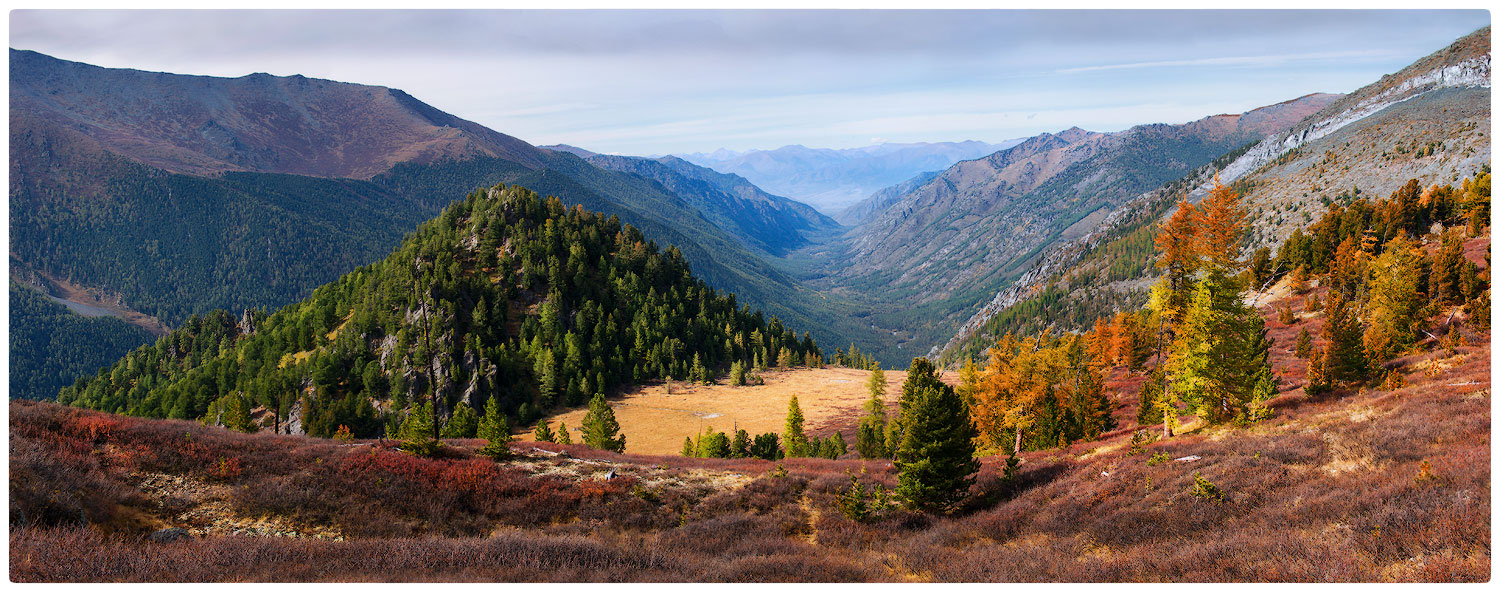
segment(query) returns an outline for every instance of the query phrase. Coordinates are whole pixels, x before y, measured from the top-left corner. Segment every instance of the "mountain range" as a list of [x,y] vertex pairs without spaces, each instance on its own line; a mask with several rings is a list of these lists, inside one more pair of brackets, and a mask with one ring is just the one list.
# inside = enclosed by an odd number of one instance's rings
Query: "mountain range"
[[722,172],[738,174],[770,192],[808,203],[826,213],[835,214],[875,192],[925,171],[941,170],[959,161],[982,157],[1022,141],[1018,139],[992,144],[978,141],[919,143],[886,143],[847,149],[808,148],[797,144],[770,150],[731,151],[722,149],[713,152],[678,155],[684,160]]
[[1273,255],[1291,231],[1317,219],[1328,207],[1360,197],[1383,198],[1414,179],[1424,186],[1453,183],[1487,169],[1490,161],[1490,31],[1487,26],[1393,74],[1331,101],[1287,127],[1196,170],[1178,180],[1128,200],[1085,234],[1066,240],[1029,265],[1022,276],[984,303],[947,342],[934,347],[929,354],[950,359],[975,352],[975,340],[1015,328],[1024,316],[1061,329],[1081,329],[1109,309],[1144,303],[1146,280],[1155,273],[1144,251],[1126,246],[1153,235],[1156,222],[1170,213],[1177,198],[1202,199],[1214,177],[1244,192],[1243,201],[1254,217],[1245,253],[1264,247]]
[[[754,307],[813,330],[829,343],[854,339],[862,331],[833,312],[837,303],[814,295],[757,253],[799,244],[798,232],[834,224],[806,208],[753,191],[680,161],[671,165],[679,179],[699,178],[690,200],[653,179],[598,167],[572,154],[543,149],[439,111],[396,89],[303,78],[256,74],[233,79],[100,68],[28,51],[11,50],[11,251],[13,272],[41,279],[28,284],[54,296],[81,292],[143,318],[143,325],[176,327],[192,315],[220,309],[274,308],[300,299],[341,274],[381,257],[421,222],[473,188],[501,183],[519,184],[635,225],[660,244],[677,246],[698,276]],[[756,214],[742,225],[712,223],[737,207]]]

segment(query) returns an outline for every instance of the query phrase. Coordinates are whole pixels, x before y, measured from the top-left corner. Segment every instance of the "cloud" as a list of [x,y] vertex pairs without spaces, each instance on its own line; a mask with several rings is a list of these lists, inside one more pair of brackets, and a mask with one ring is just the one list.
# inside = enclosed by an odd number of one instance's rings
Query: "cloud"
[[19,10],[11,12],[11,46],[103,66],[221,76],[266,72],[395,87],[450,113],[538,144],[567,143],[606,153],[647,154],[775,147],[787,144],[842,148],[883,140],[895,142],[1008,139],[1078,125],[1107,132],[1143,123],[1188,121],[1217,112],[1238,112],[1313,92],[1345,92],[1369,83],[1490,22],[1488,11],[1181,11],[837,10],[787,11],[601,10],[201,11]]

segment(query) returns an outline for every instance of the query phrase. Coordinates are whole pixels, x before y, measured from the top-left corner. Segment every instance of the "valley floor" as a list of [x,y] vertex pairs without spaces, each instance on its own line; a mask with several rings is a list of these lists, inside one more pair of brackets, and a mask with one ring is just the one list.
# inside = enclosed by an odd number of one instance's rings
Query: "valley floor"
[[[869,398],[867,387],[869,371],[832,367],[819,369],[801,368],[760,372],[764,385],[731,387],[723,377],[713,386],[678,381],[635,388],[611,403],[623,434],[627,435],[627,452],[670,456],[680,452],[686,437],[696,438],[710,428],[733,435],[733,429],[745,429],[750,435],[783,432],[790,396],[796,395],[804,414],[808,436],[827,436],[839,431],[852,444],[862,407]],[[548,418],[555,428],[558,423],[567,424],[574,442],[582,442],[580,428],[587,408],[580,408]],[[884,401],[892,406],[899,397],[905,371],[886,371],[887,388]],[[526,432],[521,439],[533,440],[532,434]]]

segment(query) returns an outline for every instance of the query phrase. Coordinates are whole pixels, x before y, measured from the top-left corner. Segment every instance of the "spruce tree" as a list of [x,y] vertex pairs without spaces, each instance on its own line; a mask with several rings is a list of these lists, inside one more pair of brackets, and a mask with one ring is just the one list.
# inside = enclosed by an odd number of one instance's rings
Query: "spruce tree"
[[410,453],[421,456],[429,456],[436,451],[438,444],[432,436],[433,429],[432,406],[428,403],[423,403],[410,411],[400,429],[400,433],[403,440],[402,449]]
[[793,394],[789,402],[783,437],[783,442],[787,457],[806,457],[811,455],[812,451],[807,437],[804,432],[804,417],[799,405],[797,396]]
[[1312,347],[1311,335],[1307,327],[1303,326],[1299,332],[1296,343],[1294,355],[1298,358],[1307,359],[1311,355]]
[[887,420],[886,411],[882,398],[886,388],[886,380],[883,371],[877,362],[872,370],[867,385],[870,396],[864,407],[865,413],[857,429],[855,448],[863,459],[889,458],[889,452],[885,445]]
[[560,421],[557,429],[554,433],[554,441],[558,444],[571,445],[572,443],[570,432],[565,423]]
[[508,417],[500,410],[499,397],[491,396],[485,403],[485,412],[480,420],[476,430],[477,437],[487,440],[491,442],[509,442],[511,437]]
[[1238,281],[1212,268],[1198,284],[1180,323],[1167,364],[1168,371],[1179,396],[1208,423],[1221,423],[1244,417],[1246,408],[1252,400],[1261,371],[1267,367],[1270,344],[1262,316],[1244,303]]
[[680,454],[685,457],[695,457],[696,455],[697,448],[693,440],[692,436],[686,436],[683,447]]
[[555,442],[555,436],[547,420],[539,421],[533,433],[535,442],[547,442],[551,443]]
[[737,429],[730,448],[730,458],[745,458],[751,456],[751,439],[747,431],[742,429]]
[[474,438],[477,431],[478,419],[470,406],[464,402],[460,402],[453,411],[452,415],[442,429],[442,438]]
[[593,448],[621,453],[625,452],[626,440],[625,435],[619,433],[619,426],[612,409],[608,404],[602,394],[595,394],[589,404],[589,409],[583,420],[584,443]]
[[1362,340],[1364,328],[1343,296],[1335,293],[1331,294],[1325,307],[1325,321],[1323,334],[1326,345],[1323,354],[1323,360],[1327,381],[1331,385],[1339,381],[1358,381],[1367,378],[1369,366]]
[[894,463],[899,473],[897,493],[909,508],[921,511],[950,511],[963,498],[974,481],[980,463],[974,458],[977,433],[969,417],[968,410],[953,388],[938,380],[931,363],[919,358],[914,361],[903,390],[899,420],[903,430]]

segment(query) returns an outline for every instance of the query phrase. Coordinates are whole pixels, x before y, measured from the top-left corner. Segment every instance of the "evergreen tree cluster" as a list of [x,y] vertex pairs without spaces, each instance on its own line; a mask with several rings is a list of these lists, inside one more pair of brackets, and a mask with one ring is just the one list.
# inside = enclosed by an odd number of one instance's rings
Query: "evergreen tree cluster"
[[687,379],[695,372],[769,360],[818,360],[822,353],[807,333],[799,337],[777,320],[737,305],[733,295],[721,295],[693,276],[677,248],[660,249],[635,228],[513,185],[475,191],[411,234],[394,254],[315,290],[309,298],[269,314],[250,310],[239,320],[221,310],[189,319],[182,328],[60,392],[64,404],[151,417],[203,418],[217,401],[234,399],[269,410],[275,425],[295,415],[307,433],[328,437],[344,424],[359,438],[398,433],[407,413],[425,402],[432,406],[434,438],[457,416],[462,425],[448,432],[467,435],[473,410],[496,400],[502,413],[528,424],[554,408],[581,405],[616,387],[656,379]]
[[72,383],[80,376],[90,374],[112,363],[130,351],[156,339],[150,332],[114,317],[88,317],[71,312],[64,305],[51,301],[41,293],[12,279],[10,286],[10,367],[9,384],[11,397],[25,399],[48,399],[55,396],[60,389]]

